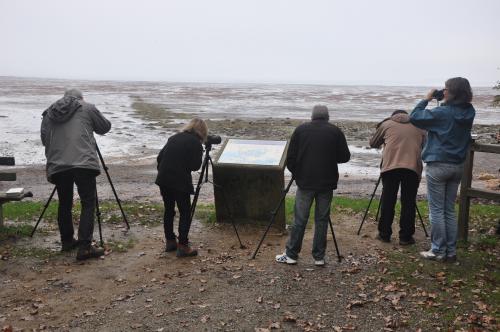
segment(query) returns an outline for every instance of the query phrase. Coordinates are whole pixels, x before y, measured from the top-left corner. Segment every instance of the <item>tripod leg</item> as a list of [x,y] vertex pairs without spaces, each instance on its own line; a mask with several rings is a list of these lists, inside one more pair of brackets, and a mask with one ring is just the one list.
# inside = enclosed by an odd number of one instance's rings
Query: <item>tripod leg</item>
[[372,194],[368,205],[365,211],[362,221],[358,230],[357,235],[360,235],[360,233],[366,218],[370,207],[373,199],[375,195],[377,189],[380,183],[381,179],[380,175],[379,177],[376,184],[376,185]]
[[256,256],[267,234],[275,220],[275,218],[280,208],[283,203],[288,192],[294,180],[293,176],[292,178],[284,191],[282,196],[277,207],[272,213],[271,219],[259,243],[256,249],[251,258],[251,259],[255,259]]
[[332,235],[334,242],[335,247],[338,259],[338,262],[342,262],[341,261],[342,256],[340,254],[334,231],[332,223],[330,216],[329,217],[329,224]]
[[100,240],[101,247],[103,247],[104,242],[103,241],[102,231],[101,222],[101,213],[100,211],[98,198],[97,193],[97,189],[96,191],[96,217],[97,219],[99,232]]
[[209,150],[206,150],[206,153],[202,164],[201,173],[200,173],[197,185],[191,206],[190,217],[190,223],[191,223],[194,217],[194,215],[199,195],[205,174],[208,173],[208,166]]
[[247,248],[243,245],[238,232],[233,218],[228,204],[226,198],[225,191],[224,193],[224,188],[221,188],[221,190],[226,209],[232,225],[238,239],[240,245],[240,249],[242,249]]
[[[237,237],[240,245],[240,249],[244,249],[246,248],[243,244],[241,240],[233,217],[228,203],[226,199],[226,195],[223,187],[213,182],[214,187],[218,187],[221,190],[226,210],[234,230]],[[213,163],[211,158],[209,156],[209,161],[212,168],[213,170]],[[208,172],[207,170],[205,181],[207,182],[208,180]]]
[[418,207],[416,203],[416,210],[418,215],[424,231],[426,237],[430,237],[429,236],[427,232],[426,228],[421,215]]
[[118,196],[110,176],[108,170],[108,168],[105,163],[101,153],[97,144],[96,145],[96,150],[97,152],[102,165],[105,172],[113,193],[122,215],[122,217],[127,227],[127,230],[131,229],[126,216],[126,215],[122,207],[121,202],[121,201]]
[[56,187],[54,187],[54,188],[48,199],[38,220],[31,233],[30,237],[34,237],[33,236],[39,224],[43,217],[45,212],[49,205],[56,191]]

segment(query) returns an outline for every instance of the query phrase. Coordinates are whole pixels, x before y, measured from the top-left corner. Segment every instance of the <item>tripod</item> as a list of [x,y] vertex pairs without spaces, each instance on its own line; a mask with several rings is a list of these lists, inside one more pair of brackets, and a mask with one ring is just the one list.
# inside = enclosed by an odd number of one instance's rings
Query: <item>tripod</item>
[[[117,194],[110,176],[108,170],[108,168],[105,163],[101,153],[97,144],[96,145],[96,150],[98,154],[100,161],[107,176],[108,182],[109,182],[116,200],[120,209],[123,219],[123,220],[127,227],[128,231],[130,228],[127,218],[122,207],[121,202]],[[46,203],[45,204],[41,214],[39,217],[37,222],[31,233],[30,237],[34,237],[33,236],[47,209],[56,191],[56,187],[54,187]],[[100,216],[101,215],[97,193],[97,187],[96,189],[96,218],[97,216],[101,247],[103,244],[102,229]]]
[[[274,222],[277,214],[283,203],[287,194],[289,191],[292,184],[295,180],[293,176],[285,189],[276,209],[271,212],[271,219],[255,251],[251,257],[251,259],[255,259],[256,256],[267,234]],[[339,250],[330,216],[328,216],[329,220],[329,224],[336,250],[338,262],[341,262],[342,255],[341,257]]]
[[[212,143],[205,143],[205,155],[202,164],[201,171],[196,188],[191,207],[190,216],[190,225],[193,220],[198,199],[202,184],[209,182],[208,177],[208,170],[209,164],[213,168],[213,163],[211,158],[209,154],[212,148]],[[242,243],[233,218],[226,199],[224,190],[221,190],[223,197],[224,202],[234,230],[239,242],[241,250],[242,249],[246,248]],[[216,187],[223,188],[213,182],[211,183]]]
[[[360,235],[360,233],[368,213],[370,207],[375,195],[379,185],[381,181],[381,176],[379,176],[372,194],[368,205],[365,211],[364,215],[357,233],[357,235]],[[416,210],[417,213],[422,226],[426,237],[428,237],[429,236],[427,232],[426,228],[421,215],[417,204],[415,204]],[[382,192],[380,200],[380,201],[378,206],[375,220],[377,221],[379,216],[383,194],[383,190]]]

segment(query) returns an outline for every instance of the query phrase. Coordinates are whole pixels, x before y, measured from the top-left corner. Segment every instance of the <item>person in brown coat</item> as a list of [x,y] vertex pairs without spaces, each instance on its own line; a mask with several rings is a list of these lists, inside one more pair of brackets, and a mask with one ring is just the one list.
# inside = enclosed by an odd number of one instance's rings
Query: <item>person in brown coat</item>
[[413,237],[415,230],[416,197],[423,167],[421,157],[422,147],[424,143],[426,134],[424,130],[419,129],[410,123],[410,118],[406,111],[397,110],[387,119],[378,124],[375,134],[370,140],[370,147],[379,148],[384,145],[381,167],[381,174],[383,189],[381,208],[381,215],[378,227],[378,239],[384,242],[389,242],[392,234],[392,225],[399,187],[401,184],[401,209],[399,239],[400,245],[410,245],[416,243]]

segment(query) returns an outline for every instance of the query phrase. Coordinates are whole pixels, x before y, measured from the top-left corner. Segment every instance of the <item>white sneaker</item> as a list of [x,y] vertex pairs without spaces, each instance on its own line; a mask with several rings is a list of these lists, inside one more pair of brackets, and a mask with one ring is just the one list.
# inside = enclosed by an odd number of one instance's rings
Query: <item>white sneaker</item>
[[291,265],[293,265],[297,263],[297,260],[295,260],[287,256],[286,253],[282,253],[284,254],[276,255],[275,259],[277,263],[285,263]]
[[445,255],[441,255],[435,254],[431,249],[429,250],[420,252],[420,256],[426,259],[431,260],[440,261],[444,261],[446,260],[446,256]]
[[319,260],[315,260],[314,263],[315,266],[321,267],[325,265],[325,260],[323,259]]

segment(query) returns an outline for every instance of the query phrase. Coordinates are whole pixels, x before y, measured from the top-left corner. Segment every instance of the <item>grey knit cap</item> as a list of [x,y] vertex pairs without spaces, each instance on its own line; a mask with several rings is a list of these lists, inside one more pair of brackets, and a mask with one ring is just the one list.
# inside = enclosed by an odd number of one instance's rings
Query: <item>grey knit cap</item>
[[313,108],[311,118],[313,120],[329,120],[329,115],[327,106],[323,105],[315,105]]
[[65,91],[64,97],[73,97],[77,99],[83,100],[83,96],[81,91],[77,89],[69,89]]

